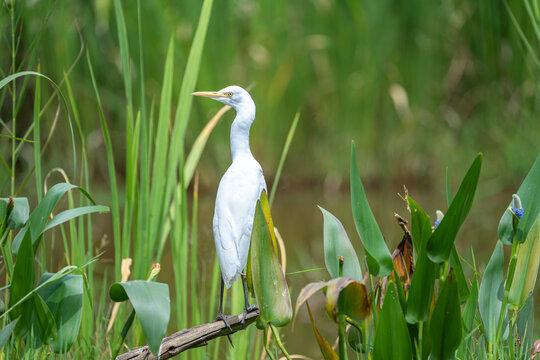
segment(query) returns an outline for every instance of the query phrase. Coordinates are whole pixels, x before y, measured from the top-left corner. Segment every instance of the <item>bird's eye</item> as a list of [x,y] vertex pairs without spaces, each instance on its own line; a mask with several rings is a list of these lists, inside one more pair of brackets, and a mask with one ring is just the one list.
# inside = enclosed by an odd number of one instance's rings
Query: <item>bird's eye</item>
[[233,92],[228,92],[226,93],[227,97],[232,97],[233,96]]

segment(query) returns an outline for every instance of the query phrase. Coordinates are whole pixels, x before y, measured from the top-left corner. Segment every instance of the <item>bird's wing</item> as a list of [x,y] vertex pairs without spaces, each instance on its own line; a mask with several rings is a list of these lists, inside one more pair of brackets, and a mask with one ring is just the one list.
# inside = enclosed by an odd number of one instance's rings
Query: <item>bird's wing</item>
[[243,269],[246,265],[252,226],[256,202],[259,198],[261,191],[267,187],[260,167],[257,162],[255,166],[235,168],[231,167],[221,179],[216,200],[214,219],[214,235],[220,266],[225,277],[226,273],[235,274]]

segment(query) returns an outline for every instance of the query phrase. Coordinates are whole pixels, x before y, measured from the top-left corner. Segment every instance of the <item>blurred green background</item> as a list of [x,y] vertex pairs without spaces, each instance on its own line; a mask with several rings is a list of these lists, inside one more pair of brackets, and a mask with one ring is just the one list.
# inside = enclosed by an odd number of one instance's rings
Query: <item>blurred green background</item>
[[[253,86],[251,93],[257,105],[257,117],[251,132],[252,151],[263,167],[270,188],[290,124],[297,109],[302,113],[277,192],[274,214],[276,224],[288,245],[288,272],[322,266],[322,218],[315,205],[320,203],[341,219],[357,247],[348,197],[349,158],[352,139],[356,142],[361,175],[367,187],[368,196],[391,249],[401,240],[392,212],[406,213],[405,205],[397,195],[406,186],[412,196],[433,216],[436,209],[445,209],[445,170],[448,166],[454,191],[476,153],[484,152],[484,163],[475,205],[457,241],[459,252],[468,259],[471,245],[480,253],[482,269],[495,244],[497,222],[540,150],[539,91],[538,41],[522,1],[443,0],[377,1],[346,0],[272,1],[235,0],[214,2],[199,75],[198,90],[218,90],[230,84]],[[115,147],[119,180],[122,185],[126,106],[116,25],[112,1],[39,1],[16,1],[17,61],[21,69],[36,69],[58,82],[71,66],[70,80],[80,114],[90,168],[90,191],[99,203],[108,204],[108,178],[104,144],[94,95],[84,56],[77,58],[83,46],[90,53]],[[139,48],[142,44],[147,98],[159,102],[165,55],[171,35],[175,43],[175,75],[172,98],[176,100],[202,3],[198,1],[142,1],[142,42],[137,41],[137,10],[135,2],[123,1],[133,68],[140,68]],[[201,245],[213,254],[211,219],[217,183],[229,164],[229,130],[234,114],[230,111],[214,130],[199,165],[201,201],[199,222]],[[43,155],[43,173],[57,167],[72,171],[70,130],[62,112],[53,139]],[[190,145],[220,105],[212,101],[194,100],[186,141]],[[5,2],[0,17],[0,67],[2,78],[12,73],[10,15]],[[16,132],[24,133],[33,119],[33,81],[21,83],[25,95],[21,99]],[[18,158],[17,165],[20,183],[33,164],[30,146]],[[0,99],[2,124],[9,124],[12,109],[5,90]],[[321,277],[320,273],[291,278],[293,299],[306,279]],[[3,165],[0,169],[0,195],[9,193],[10,176]],[[46,135],[57,111],[55,105],[48,108],[42,124]],[[0,155],[9,159],[11,143],[0,138]],[[96,241],[111,230],[103,218],[102,230],[95,230]],[[33,194],[33,183],[23,187],[20,194]],[[527,47],[519,31],[530,42]],[[520,30],[512,23],[512,13]]]

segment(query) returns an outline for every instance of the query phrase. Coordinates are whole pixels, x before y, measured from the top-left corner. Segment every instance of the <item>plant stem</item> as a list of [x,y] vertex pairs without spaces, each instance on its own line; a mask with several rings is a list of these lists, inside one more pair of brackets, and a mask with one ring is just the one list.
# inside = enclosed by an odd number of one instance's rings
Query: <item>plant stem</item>
[[[499,344],[499,340],[502,335],[502,330],[506,313],[506,308],[508,303],[508,299],[509,291],[511,287],[513,280],[514,275],[517,261],[517,254],[518,242],[515,236],[514,236],[513,240],[510,260],[507,274],[505,287],[503,300],[500,311],[497,329],[496,336],[496,344]],[[494,358],[497,358],[498,346],[495,346],[494,353]]]
[[[339,346],[339,355],[340,359],[347,360],[346,335],[346,325],[345,314],[339,311],[338,316]],[[344,260],[343,256],[338,256],[339,272],[339,277],[343,277],[343,272]]]
[[275,326],[269,323],[268,325],[271,329],[277,344],[280,349],[285,357],[289,360],[292,360],[290,356],[283,345],[279,336],[279,334]]
[[267,336],[269,324],[264,330],[264,338],[263,340],[264,348],[268,356],[271,360],[276,360],[274,356],[268,347],[268,345],[267,338],[269,342],[269,337]]

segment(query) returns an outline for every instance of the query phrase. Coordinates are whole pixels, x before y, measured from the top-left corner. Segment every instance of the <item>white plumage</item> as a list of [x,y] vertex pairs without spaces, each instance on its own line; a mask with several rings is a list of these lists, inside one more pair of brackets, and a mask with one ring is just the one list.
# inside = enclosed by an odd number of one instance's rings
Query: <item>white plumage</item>
[[[255,118],[255,104],[247,91],[237,86],[229,86],[217,92],[197,92],[193,95],[208,97],[230,106],[236,110],[237,114],[231,126],[230,141],[232,163],[222,178],[217,193],[213,223],[214,239],[224,285],[229,288],[243,271],[247,263],[248,254],[255,208],[262,191],[267,189],[261,166],[250,152],[249,139],[250,128]],[[222,317],[222,308],[220,303],[219,318],[225,321]],[[246,312],[248,308],[247,294],[245,291]]]

